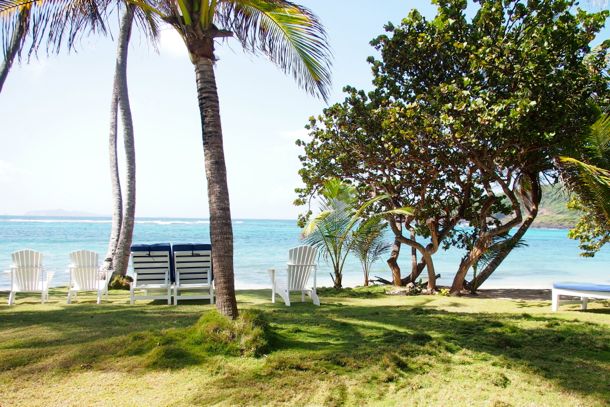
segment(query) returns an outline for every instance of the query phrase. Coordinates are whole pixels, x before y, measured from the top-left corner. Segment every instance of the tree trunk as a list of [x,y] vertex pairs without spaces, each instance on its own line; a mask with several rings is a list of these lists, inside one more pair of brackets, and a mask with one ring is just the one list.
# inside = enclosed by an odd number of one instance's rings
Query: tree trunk
[[30,17],[30,8],[26,7],[21,10],[18,17],[19,22],[16,26],[5,54],[3,62],[0,68],[0,94],[4,84],[14,61],[20,50],[26,35]]
[[217,297],[217,308],[220,313],[233,319],[237,317],[238,312],[234,286],[233,251],[233,236],[231,219],[229,195],[223,146],[223,142],[217,90],[214,69],[214,60],[210,58],[191,56],[195,68],[198,98],[202,127],[202,134],[210,216],[210,231],[212,247],[212,264],[214,272]]
[[454,278],[450,291],[451,295],[458,295],[464,288],[464,283],[465,277],[468,271],[472,266],[482,255],[486,249],[489,240],[488,236],[478,237],[476,244],[470,251],[461,261],[457,272]]
[[114,270],[115,266],[115,259],[122,223],[123,212],[118,157],[117,139],[118,117],[119,89],[119,72],[118,65],[119,55],[121,51],[121,43],[119,42],[117,53],[117,60],[115,66],[115,72],[111,102],[110,130],[109,135],[109,154],[110,174],[112,193],[112,225],[106,257],[103,266],[104,270]]
[[390,268],[392,273],[392,277],[394,285],[399,286],[403,285],[401,279],[401,270],[397,262],[400,252],[401,243],[399,239],[395,238],[392,248],[391,252],[390,257],[387,261],[387,263]]
[[530,181],[532,182],[531,203],[531,207],[526,206],[528,213],[528,215],[515,234],[510,239],[511,244],[507,245],[502,251],[498,252],[489,264],[477,275],[476,280],[465,284],[466,288],[476,290],[484,283],[499,266],[512,250],[515,244],[520,241],[530,227],[537,216],[542,195],[541,190],[537,176],[530,176]]
[[136,173],[134,131],[130,106],[127,79],[127,62],[128,50],[134,13],[133,5],[127,5],[121,23],[121,30],[119,36],[118,54],[116,64],[116,81],[118,92],[118,106],[121,118],[126,159],[126,195],[125,208],[115,258],[115,273],[124,276],[127,272],[135,218],[136,194]]
[[401,280],[403,285],[406,285],[410,283],[415,283],[417,279],[420,275],[426,266],[426,264],[423,260],[418,263],[417,263],[415,268],[411,271],[410,275]]
[[[409,282],[414,282],[418,275],[419,275],[418,271],[417,250],[413,245],[411,248],[411,276],[410,274],[411,281]],[[411,228],[410,235],[411,240],[415,241],[416,237],[416,232],[412,229]]]
[[428,290],[433,291],[436,289],[436,275],[434,266],[431,254],[426,250],[422,255],[424,263],[425,262],[428,274],[428,282],[427,286]]

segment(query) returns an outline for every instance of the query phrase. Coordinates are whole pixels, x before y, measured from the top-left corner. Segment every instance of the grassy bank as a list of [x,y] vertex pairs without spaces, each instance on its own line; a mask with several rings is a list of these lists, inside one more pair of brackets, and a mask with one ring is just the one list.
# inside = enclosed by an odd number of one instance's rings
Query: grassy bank
[[109,302],[96,307],[92,297],[79,298],[78,303],[66,306],[62,289],[53,291],[50,304],[36,304],[37,297],[18,297],[17,307],[0,306],[0,406],[70,405],[277,405],[478,405],[482,406],[537,405],[602,406],[610,402],[610,310],[607,303],[593,303],[589,312],[577,312],[577,306],[562,306],[562,312],[551,315],[549,301],[520,301],[432,296],[410,297],[387,296],[374,290],[336,294],[330,291],[321,294],[322,308],[296,302],[291,308],[269,302],[269,291],[241,291],[238,296],[240,307],[260,310],[269,324],[269,344],[264,355],[253,357],[202,346],[193,328],[203,313],[213,309],[209,305],[188,303],[177,307],[148,303],[129,306],[126,293],[112,291]]

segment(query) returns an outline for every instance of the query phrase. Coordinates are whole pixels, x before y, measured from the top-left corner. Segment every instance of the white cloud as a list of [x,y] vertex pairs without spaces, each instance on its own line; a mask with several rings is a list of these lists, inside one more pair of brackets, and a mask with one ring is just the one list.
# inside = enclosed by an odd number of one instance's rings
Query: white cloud
[[168,29],[161,31],[160,40],[160,53],[165,56],[174,57],[184,58],[188,56],[187,50],[183,40],[177,32],[173,29]]

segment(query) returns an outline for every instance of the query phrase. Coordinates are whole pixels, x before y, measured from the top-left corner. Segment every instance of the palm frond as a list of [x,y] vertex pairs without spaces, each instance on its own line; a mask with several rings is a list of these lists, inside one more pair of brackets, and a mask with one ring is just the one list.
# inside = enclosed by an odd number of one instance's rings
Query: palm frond
[[592,153],[593,163],[606,167],[610,165],[610,114],[608,114],[603,116],[591,126],[591,132],[589,137],[590,149]]
[[[0,0],[0,22],[3,38],[9,38],[11,33],[15,30],[16,16],[30,7],[28,27],[28,47],[27,51],[28,57],[37,52],[42,43],[46,43],[47,52],[59,52],[64,44],[68,49],[72,49],[80,38],[94,32],[107,33],[106,25],[107,15],[113,0]],[[6,53],[6,44],[4,40],[3,49]]]
[[263,53],[283,71],[292,75],[298,85],[310,93],[320,95],[324,100],[328,100],[331,84],[331,54],[325,30],[319,20],[309,9],[284,0],[224,0],[219,3],[215,21],[225,29],[232,31],[247,51]]
[[605,220],[606,224],[610,224],[610,171],[569,157],[559,157],[559,161],[564,165],[564,177],[569,188],[579,196],[589,208],[593,209],[597,216]]

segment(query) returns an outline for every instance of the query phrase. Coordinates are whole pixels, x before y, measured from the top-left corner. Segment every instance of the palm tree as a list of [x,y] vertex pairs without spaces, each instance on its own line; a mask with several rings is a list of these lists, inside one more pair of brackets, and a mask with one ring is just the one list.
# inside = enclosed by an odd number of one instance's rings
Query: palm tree
[[605,114],[592,125],[588,138],[587,149],[582,160],[569,157],[558,157],[562,166],[564,179],[568,188],[579,196],[587,206],[591,208],[597,217],[610,225],[610,114]]
[[64,44],[69,49],[73,48],[79,37],[85,33],[106,32],[104,13],[111,0],[0,0],[0,33],[4,58],[0,70],[0,92],[1,92],[9,72],[16,58],[20,56],[27,41],[29,47],[27,51],[28,59],[44,41],[47,45],[47,51],[58,53]]
[[330,53],[324,29],[316,17],[306,8],[288,1],[278,0],[133,0],[141,8],[155,12],[166,22],[176,29],[186,44],[195,73],[201,123],[210,216],[210,234],[213,247],[212,261],[216,279],[217,299],[217,309],[224,315],[235,318],[238,313],[234,288],[233,255],[233,236],[218,98],[214,68],[216,60],[215,51],[215,40],[235,36],[245,49],[254,53],[262,53],[286,72],[292,74],[298,84],[311,93],[327,98],[330,85]]
[[[320,212],[310,220],[303,230],[303,236],[306,243],[318,248],[324,257],[331,263],[333,270],[331,276],[335,289],[342,289],[342,275],[343,267],[348,255],[361,240],[362,236],[357,237],[359,232],[352,233],[357,224],[362,220],[364,214],[371,206],[380,201],[388,198],[388,195],[381,195],[368,200],[358,207],[355,187],[336,179],[329,179],[324,183],[320,193],[321,200],[320,205]],[[412,208],[399,208],[377,214],[378,217],[388,214],[409,215],[413,213]],[[359,231],[364,234],[366,230]]]
[[369,276],[372,265],[383,255],[389,251],[392,245],[385,239],[384,232],[387,227],[387,223],[382,220],[382,218],[373,216],[361,222],[353,233],[352,238],[354,242],[352,249],[360,261],[364,275],[364,286],[369,286]]
[[[112,224],[107,255],[104,266],[108,270],[113,270],[115,274],[122,276],[126,275],[135,221],[136,195],[136,168],[134,130],[127,83],[127,64],[128,48],[134,19],[138,22],[142,32],[149,38],[156,40],[158,32],[157,22],[150,13],[144,11],[131,4],[127,4],[120,23],[120,31],[118,39],[113,90],[111,101],[111,113],[109,143],[109,154],[113,209]],[[126,167],[125,179],[127,192],[124,207],[120,181],[117,148],[118,122],[119,110],[122,125]]]
[[[0,67],[0,93],[15,59],[19,53],[25,41],[30,19],[31,3],[23,6],[19,7],[19,11],[13,15],[13,27],[12,34],[6,36],[7,40],[9,37],[8,46],[3,47],[4,57],[2,64]],[[8,34],[5,30],[4,34]]]

